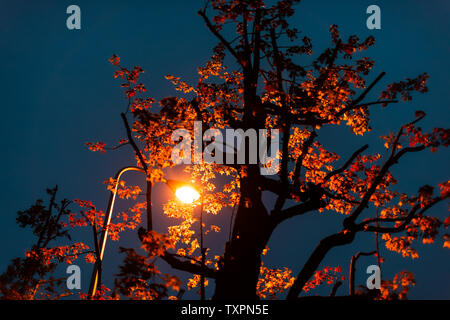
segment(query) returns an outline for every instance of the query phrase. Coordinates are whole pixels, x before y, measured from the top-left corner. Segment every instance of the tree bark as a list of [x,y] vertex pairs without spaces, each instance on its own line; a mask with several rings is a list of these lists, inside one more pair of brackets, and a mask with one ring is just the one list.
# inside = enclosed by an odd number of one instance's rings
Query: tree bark
[[268,239],[266,231],[269,225],[269,215],[262,201],[261,192],[255,183],[259,174],[259,168],[256,166],[247,166],[247,177],[242,180],[241,189],[241,196],[237,211],[236,217],[231,240],[226,244],[224,256],[223,260],[219,268],[213,299],[258,299],[256,292],[261,263],[261,254],[266,245]]

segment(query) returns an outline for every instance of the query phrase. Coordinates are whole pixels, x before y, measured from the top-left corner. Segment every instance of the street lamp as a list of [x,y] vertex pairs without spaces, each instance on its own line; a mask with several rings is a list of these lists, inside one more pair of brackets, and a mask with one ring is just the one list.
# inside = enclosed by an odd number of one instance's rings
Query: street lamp
[[188,204],[192,204],[192,203],[200,198],[200,194],[193,188],[189,186],[183,186],[177,189],[176,188],[175,194],[178,199],[182,202]]
[[185,182],[173,180],[168,180],[167,184],[172,190],[180,201],[187,204],[192,204],[200,198],[200,239],[201,261],[201,269],[202,271],[200,275],[200,291],[201,301],[205,300],[205,277],[204,273],[205,263],[205,256],[206,251],[204,247],[203,236],[203,191],[199,192],[194,186]]
[[107,239],[108,232],[108,228],[110,223],[113,211],[115,201],[120,179],[123,174],[128,171],[137,171],[145,173],[144,169],[137,167],[130,166],[121,169],[118,171],[115,177],[116,182],[114,190],[111,194],[109,200],[107,212],[104,222],[102,235],[99,246],[99,254],[98,261],[96,261],[92,275],[89,290],[89,297],[92,298],[95,296],[98,284],[100,269],[103,258],[104,253]]
[[[129,166],[118,171],[115,177],[116,183],[114,190],[111,194],[109,200],[107,212],[103,227],[103,231],[99,246],[99,254],[98,261],[96,261],[92,275],[89,290],[89,297],[93,298],[96,294],[100,273],[100,269],[103,258],[107,240],[108,230],[112,215],[120,178],[126,171],[138,171],[144,173],[146,173],[144,169],[137,167]],[[202,192],[200,192],[192,185],[185,182],[173,180],[168,180],[167,184],[172,190],[180,201],[188,204],[192,204],[199,199],[201,199],[200,212],[200,236],[201,260],[201,266],[202,270],[201,279],[201,300],[205,300],[205,287],[204,283],[205,277],[203,272],[205,263],[205,251],[203,247],[203,199]]]

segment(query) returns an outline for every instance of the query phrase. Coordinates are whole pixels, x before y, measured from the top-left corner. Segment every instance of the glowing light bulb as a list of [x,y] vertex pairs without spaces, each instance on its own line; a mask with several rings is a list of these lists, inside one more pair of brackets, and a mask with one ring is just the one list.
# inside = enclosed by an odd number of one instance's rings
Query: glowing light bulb
[[191,203],[192,203],[200,198],[200,194],[193,188],[188,186],[185,186],[178,188],[175,193],[176,196],[181,202],[190,204]]

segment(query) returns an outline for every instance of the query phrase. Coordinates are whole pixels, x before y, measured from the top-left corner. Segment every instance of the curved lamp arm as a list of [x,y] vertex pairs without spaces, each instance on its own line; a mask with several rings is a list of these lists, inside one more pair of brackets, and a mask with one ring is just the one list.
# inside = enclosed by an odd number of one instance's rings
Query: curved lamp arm
[[104,221],[103,230],[100,242],[99,249],[99,255],[100,261],[96,261],[92,275],[89,290],[89,297],[91,298],[95,296],[97,288],[99,276],[99,264],[102,262],[107,240],[108,230],[112,215],[120,178],[125,172],[130,171],[137,171],[145,173],[145,169],[133,166],[129,166],[121,169],[117,172],[115,177],[116,183],[114,190],[110,196],[107,210],[107,214]]

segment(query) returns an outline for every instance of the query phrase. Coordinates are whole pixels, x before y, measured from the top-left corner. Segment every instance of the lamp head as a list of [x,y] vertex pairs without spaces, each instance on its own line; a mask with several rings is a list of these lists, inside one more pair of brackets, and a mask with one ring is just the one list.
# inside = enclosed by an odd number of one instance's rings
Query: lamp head
[[182,202],[187,204],[191,204],[200,198],[200,194],[198,190],[191,184],[185,182],[173,180],[169,180],[168,179],[167,184],[172,190],[175,194],[176,197]]
[[200,194],[193,188],[189,186],[183,186],[179,188],[175,191],[176,198],[177,197],[181,202],[185,203],[190,204],[199,199],[200,198]]

